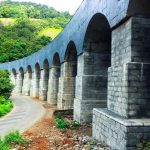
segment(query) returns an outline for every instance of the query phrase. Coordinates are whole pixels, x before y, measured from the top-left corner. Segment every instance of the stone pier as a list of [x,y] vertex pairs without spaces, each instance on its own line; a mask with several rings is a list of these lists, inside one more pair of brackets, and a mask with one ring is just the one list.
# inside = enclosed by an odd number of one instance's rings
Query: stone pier
[[94,109],[93,116],[93,137],[109,145],[112,149],[119,150],[136,150],[137,146],[142,140],[146,141],[150,139],[150,106],[149,108],[150,100],[150,51],[149,53],[150,45],[150,19],[146,17],[136,16],[131,18],[112,31],[112,65],[108,71],[108,96],[107,109]]

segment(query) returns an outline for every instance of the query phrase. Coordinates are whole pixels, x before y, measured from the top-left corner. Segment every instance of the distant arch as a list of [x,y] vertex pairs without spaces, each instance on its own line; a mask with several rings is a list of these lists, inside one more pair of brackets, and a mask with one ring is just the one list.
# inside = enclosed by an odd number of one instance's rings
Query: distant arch
[[53,104],[56,105],[57,103],[58,93],[59,85],[60,69],[60,64],[61,66],[60,62],[60,58],[58,53],[55,53],[53,57],[52,64],[51,69],[50,67],[50,72],[49,85],[48,98],[48,102],[49,104]]
[[127,14],[128,16],[139,15],[150,15],[150,1],[148,0],[130,0],[129,2],[128,11],[127,9]]
[[23,85],[24,75],[24,71],[23,67],[20,67],[19,69],[18,76],[19,74],[18,83],[18,91],[21,95],[22,93]]
[[41,76],[41,72],[39,63],[36,63],[35,66],[34,71],[34,75],[33,88],[33,97],[35,98],[39,98],[39,88],[40,82],[39,84]]
[[40,93],[40,99],[43,100],[47,100],[48,85],[49,75],[49,63],[48,59],[45,59],[43,63],[43,77],[41,77],[43,80],[40,91],[41,95]]
[[58,53],[56,52],[53,57],[52,67],[53,66],[60,66],[60,58]]
[[27,75],[28,73],[28,78],[31,79],[32,79],[32,69],[30,65],[28,65],[26,71]]
[[17,74],[16,69],[13,68],[12,71],[11,75],[11,79],[13,84],[16,85]]

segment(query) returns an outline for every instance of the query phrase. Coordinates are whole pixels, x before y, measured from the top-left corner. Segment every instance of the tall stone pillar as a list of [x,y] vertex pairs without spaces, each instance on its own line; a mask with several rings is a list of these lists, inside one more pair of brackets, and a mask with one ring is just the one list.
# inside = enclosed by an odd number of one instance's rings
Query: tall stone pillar
[[23,86],[23,90],[22,94],[26,96],[30,96],[31,92],[31,88],[32,84],[31,86],[31,80],[32,80],[29,73],[26,72],[24,76]]
[[39,88],[40,80],[40,76],[35,72],[33,73],[32,86],[32,97],[35,98],[39,98]]
[[40,85],[40,88],[39,95],[40,93],[39,98],[41,100],[45,100],[46,102],[47,98],[48,84],[49,75],[48,71],[42,70],[41,71]]
[[[92,122],[92,114],[93,108],[103,108],[107,106],[106,100],[107,98],[107,80],[108,78],[107,69],[110,64],[109,53],[108,49],[104,49],[106,50],[101,50],[100,53],[90,52],[84,52],[82,55],[78,56],[78,65],[76,81],[76,92],[74,102],[74,120],[75,120],[81,123],[86,122]],[[96,45],[94,46],[94,42],[93,45],[94,48]]]
[[16,86],[17,78],[17,74],[15,73],[16,74],[12,73],[11,72],[10,77],[11,81],[14,86],[12,93],[15,94],[16,94]]
[[58,91],[59,83],[60,71],[60,67],[58,66],[52,66],[52,67],[49,71],[49,80],[48,87],[48,91],[47,93],[48,97],[47,99],[49,104],[56,105],[57,103],[57,99]]
[[136,147],[141,141],[150,139],[150,76],[150,27],[150,19],[145,17],[137,17],[139,16],[131,18],[112,31],[112,65],[107,72],[109,73],[108,80],[108,100],[106,109],[94,109],[93,116],[93,137],[109,145],[112,149],[121,150],[136,150]]
[[16,82],[16,94],[22,95],[20,94],[22,94],[23,83],[23,79],[20,73],[19,73],[15,76],[17,77]]
[[76,67],[76,62],[72,61],[68,62],[64,62],[62,65],[61,63],[61,75],[59,79],[59,88],[58,97],[58,101],[57,105],[59,109],[72,109],[73,107],[74,100],[75,94],[75,83]]

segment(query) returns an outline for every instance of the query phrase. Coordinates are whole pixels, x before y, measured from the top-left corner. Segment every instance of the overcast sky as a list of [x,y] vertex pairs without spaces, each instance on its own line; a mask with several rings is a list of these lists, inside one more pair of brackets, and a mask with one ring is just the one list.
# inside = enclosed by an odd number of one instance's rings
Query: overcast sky
[[[14,1],[21,1],[19,2],[25,1],[27,2],[28,1],[36,3],[46,4],[47,5],[55,8],[56,10],[61,11],[68,11],[72,14],[74,14],[74,13],[77,9],[81,3],[83,1],[81,0],[11,0]],[[1,1],[3,0],[0,0]]]

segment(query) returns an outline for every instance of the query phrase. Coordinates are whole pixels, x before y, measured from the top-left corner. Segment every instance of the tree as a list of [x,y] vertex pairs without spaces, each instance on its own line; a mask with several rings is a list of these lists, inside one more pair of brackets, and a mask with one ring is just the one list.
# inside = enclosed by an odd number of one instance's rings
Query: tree
[[13,87],[14,87],[10,80],[9,76],[11,75],[7,72],[9,71],[4,70],[0,70],[0,96],[2,96],[6,99],[8,99],[10,97]]

